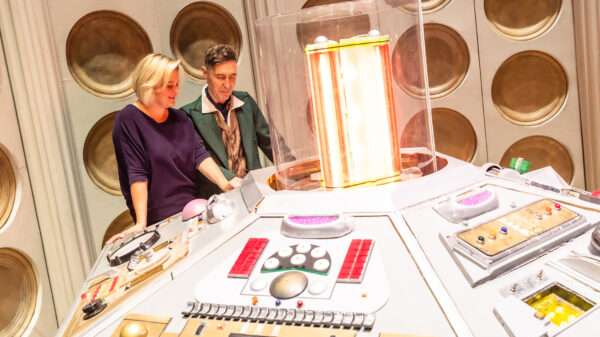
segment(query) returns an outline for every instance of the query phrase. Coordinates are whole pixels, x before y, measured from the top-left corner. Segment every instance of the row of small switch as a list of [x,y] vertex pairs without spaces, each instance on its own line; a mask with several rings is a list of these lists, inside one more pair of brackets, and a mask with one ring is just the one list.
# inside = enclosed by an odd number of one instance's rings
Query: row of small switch
[[375,313],[358,313],[334,311],[326,311],[295,309],[271,308],[267,307],[243,306],[216,304],[193,302],[188,302],[186,308],[182,313],[186,317],[204,317],[222,319],[246,320],[273,323],[286,323],[290,324],[322,326],[327,327],[364,328],[366,331],[372,329],[375,321]]

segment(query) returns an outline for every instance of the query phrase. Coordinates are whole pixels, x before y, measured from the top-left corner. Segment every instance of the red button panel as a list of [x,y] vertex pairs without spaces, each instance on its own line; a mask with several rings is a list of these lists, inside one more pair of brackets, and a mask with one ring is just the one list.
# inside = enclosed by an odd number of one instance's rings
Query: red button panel
[[229,272],[228,277],[233,278],[248,278],[254,267],[261,255],[269,240],[265,238],[250,238],[247,242],[234,264]]
[[337,282],[352,283],[361,283],[364,277],[365,272],[374,242],[370,239],[353,239],[346,254],[343,264],[338,275]]

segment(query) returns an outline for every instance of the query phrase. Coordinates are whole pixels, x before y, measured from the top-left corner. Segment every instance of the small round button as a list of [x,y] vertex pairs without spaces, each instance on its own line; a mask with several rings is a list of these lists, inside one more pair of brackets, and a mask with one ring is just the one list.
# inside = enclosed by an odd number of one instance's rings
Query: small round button
[[542,218],[542,214],[539,212],[538,211],[535,215],[535,218],[539,220],[543,219]]
[[303,243],[298,245],[297,244],[296,250],[297,252],[302,254],[306,253],[311,250],[311,245],[307,243]]
[[554,206],[555,209],[557,210],[561,210],[561,205],[559,203],[555,203]]
[[327,285],[325,282],[321,281],[315,281],[310,283],[308,290],[311,295],[319,295],[323,293],[327,289]]
[[258,298],[255,296],[253,296],[251,300],[253,305],[256,305],[258,302]]
[[327,251],[323,248],[321,247],[317,247],[313,249],[312,249],[311,253],[311,257],[316,258],[318,258],[317,259],[322,257],[325,256],[326,252]]
[[276,307],[277,306],[280,306],[281,304],[281,300],[277,299],[275,302]]
[[279,259],[272,257],[273,258],[269,258],[264,264],[264,268],[268,270],[273,270],[278,268],[280,264]]
[[255,291],[259,291],[263,289],[268,285],[268,281],[264,278],[260,278],[253,280],[250,285],[251,290]]
[[486,239],[482,236],[478,236],[477,241],[477,243],[482,244],[484,244],[485,240]]
[[297,254],[293,256],[292,257],[290,260],[291,264],[295,265],[296,266],[302,265],[306,260],[306,256],[302,254]]
[[303,301],[299,300],[297,302],[297,307],[300,308],[303,306]]
[[313,269],[317,271],[323,272],[329,269],[330,264],[329,260],[325,259],[318,259],[313,265]]
[[488,234],[489,238],[492,239],[496,239],[497,236],[495,231],[490,231]]
[[508,232],[508,231],[507,227],[501,227],[500,231],[502,235],[503,233],[505,236]]
[[278,251],[278,255],[281,257],[290,257],[293,252],[291,248],[289,247],[283,247]]

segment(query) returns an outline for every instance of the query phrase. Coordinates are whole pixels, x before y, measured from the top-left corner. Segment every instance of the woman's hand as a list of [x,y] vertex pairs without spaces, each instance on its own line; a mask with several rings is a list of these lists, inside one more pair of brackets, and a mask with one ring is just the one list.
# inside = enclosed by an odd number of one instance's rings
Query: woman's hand
[[231,180],[227,181],[227,179],[215,162],[212,157],[208,157],[199,164],[198,169],[200,172],[212,182],[216,184],[222,191],[226,192],[233,189],[240,187],[241,183],[241,178],[237,177],[233,177]]
[[133,226],[128,228],[122,232],[114,235],[108,240],[107,240],[105,244],[108,245],[112,243],[117,240],[127,236],[130,234],[144,230],[145,226],[145,224],[139,223],[140,224],[136,224]]

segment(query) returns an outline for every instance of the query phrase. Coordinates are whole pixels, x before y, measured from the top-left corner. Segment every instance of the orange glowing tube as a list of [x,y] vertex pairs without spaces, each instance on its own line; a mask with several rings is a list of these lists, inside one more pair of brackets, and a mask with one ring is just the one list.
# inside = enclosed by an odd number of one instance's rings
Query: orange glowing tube
[[347,187],[397,177],[401,175],[400,140],[399,131],[397,127],[398,117],[395,109],[389,49],[389,38],[385,36],[362,36],[335,42],[329,41],[306,46],[310,84],[323,182],[324,187],[331,188]]

